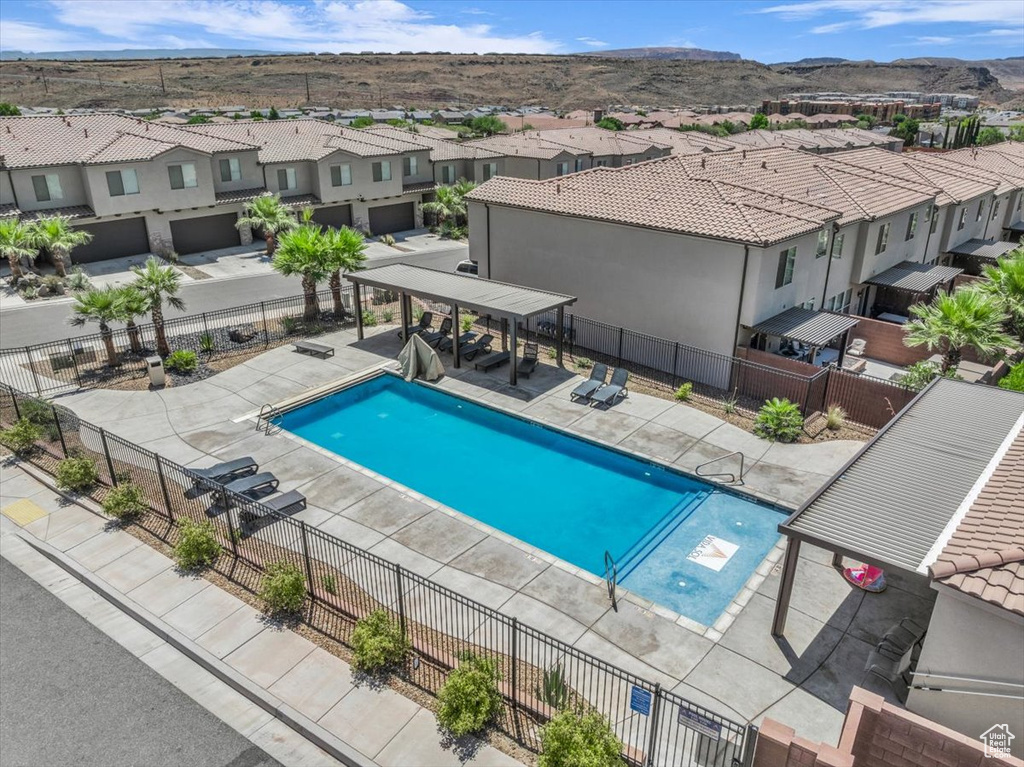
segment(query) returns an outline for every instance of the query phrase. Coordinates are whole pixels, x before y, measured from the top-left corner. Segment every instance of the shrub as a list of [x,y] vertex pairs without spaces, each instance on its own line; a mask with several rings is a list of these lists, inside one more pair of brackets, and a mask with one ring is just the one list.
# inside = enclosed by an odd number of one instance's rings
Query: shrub
[[623,746],[604,717],[597,711],[586,712],[567,710],[559,713],[541,728],[540,736],[542,747],[539,763],[540,767],[617,767],[626,765],[621,756]]
[[36,441],[42,437],[42,431],[27,418],[21,417],[13,426],[0,432],[0,443],[17,455],[26,455],[34,449]]
[[354,666],[364,671],[374,671],[402,663],[409,649],[409,644],[399,624],[391,618],[385,610],[379,609],[359,620],[353,632],[351,642],[354,652]]
[[593,366],[593,361],[586,357],[580,357],[575,360],[575,364],[578,369],[583,370],[590,370]]
[[67,283],[68,287],[75,291],[81,291],[88,290],[91,286],[91,282],[88,276],[84,273],[80,267],[75,267],[69,274],[67,278]]
[[692,394],[693,388],[693,382],[685,382],[677,388],[674,394],[675,399],[678,401],[684,402],[689,400]]
[[21,289],[21,294],[24,299],[29,300],[33,300],[39,297],[39,288],[33,285],[29,285]]
[[56,481],[59,488],[74,492],[83,492],[88,490],[98,482],[99,476],[94,459],[84,457],[71,457],[59,462],[56,471]]
[[829,407],[826,413],[826,426],[829,430],[838,431],[845,423],[847,416],[847,412],[840,406],[834,405]]
[[148,504],[143,491],[140,487],[131,483],[121,484],[109,492],[102,502],[102,507],[105,513],[122,520],[130,519],[148,510]]
[[732,414],[736,412],[738,399],[736,391],[735,391],[723,401],[723,409],[726,414]]
[[1005,389],[1016,391],[1024,391],[1024,362],[1017,364],[1010,369],[1010,372],[999,381],[998,386]]
[[390,234],[385,234],[379,237],[379,241],[384,244],[390,246],[395,246],[395,238]]
[[496,665],[492,660],[466,654],[459,667],[452,671],[438,693],[439,708],[437,714],[438,722],[457,738],[481,730],[497,712],[501,704],[501,697],[497,687],[498,675]]
[[54,442],[60,439],[60,434],[52,404],[39,400],[30,399],[19,403],[19,409],[21,416],[39,428],[49,441]]
[[372,311],[368,310],[364,310],[362,313],[362,322],[363,326],[367,327],[371,327],[377,325],[377,321],[376,317]]
[[383,309],[381,315],[384,323],[391,323],[394,318],[394,312],[390,309]]
[[215,342],[213,336],[209,333],[205,333],[200,336],[199,343],[201,352],[208,354],[213,352],[215,348]]
[[557,349],[553,346],[549,346],[546,350],[547,355],[549,359],[557,359]]
[[291,317],[285,316],[280,319],[281,326],[285,334],[291,334],[300,330],[303,324],[302,318]]
[[304,574],[298,566],[290,562],[280,561],[268,565],[261,585],[260,596],[270,614],[289,613],[296,613],[302,608],[306,597],[306,582]]
[[40,281],[41,286],[47,289],[50,295],[58,296],[63,295],[65,287],[63,279],[56,275],[48,275],[43,277]]
[[773,441],[786,442],[792,442],[799,437],[803,427],[803,418],[798,406],[787,399],[774,398],[765,402],[755,420],[754,432],[759,436]]
[[940,369],[938,365],[925,359],[907,367],[904,373],[899,377],[898,382],[914,390],[920,390],[932,380],[939,375]]
[[556,663],[552,668],[544,671],[541,685],[535,688],[535,694],[539,700],[557,710],[565,709],[569,701],[569,689],[566,683],[564,673],[560,664]]
[[220,555],[221,547],[217,540],[215,526],[210,521],[196,522],[184,518],[180,523],[180,538],[174,549],[174,554],[179,566],[185,570],[212,565]]
[[188,350],[176,350],[169,355],[165,361],[165,367],[177,373],[186,374],[194,372],[198,366],[198,357],[194,351]]
[[460,327],[462,332],[469,332],[478,318],[470,314],[463,314],[460,319]]

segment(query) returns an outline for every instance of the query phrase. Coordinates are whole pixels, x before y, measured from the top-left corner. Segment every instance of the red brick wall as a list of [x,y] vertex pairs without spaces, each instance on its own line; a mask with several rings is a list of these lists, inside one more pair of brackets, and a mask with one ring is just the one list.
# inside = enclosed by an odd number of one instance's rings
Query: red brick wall
[[783,356],[746,347],[737,347],[735,356],[744,358],[752,362],[773,367],[806,377],[811,377],[820,372],[821,368],[813,365]]
[[908,347],[903,344],[904,333],[903,326],[892,323],[861,317],[858,324],[850,332],[851,341],[859,337],[867,342],[863,356],[901,366],[906,366],[930,357],[934,352],[928,351],[926,347]]

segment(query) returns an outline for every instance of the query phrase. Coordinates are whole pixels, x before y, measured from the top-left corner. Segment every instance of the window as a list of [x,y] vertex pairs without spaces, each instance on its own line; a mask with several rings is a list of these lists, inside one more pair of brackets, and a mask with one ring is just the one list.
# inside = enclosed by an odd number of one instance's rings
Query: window
[[575,171],[579,172],[584,169],[584,158],[577,158],[575,161]]
[[976,222],[981,220],[983,215],[984,202],[983,200],[979,202],[976,214]]
[[372,163],[372,177],[374,182],[389,181],[391,180],[391,165],[390,160]]
[[418,158],[414,156],[403,158],[403,176],[406,177],[414,176],[418,174]]
[[907,242],[915,237],[918,221],[918,212],[913,212],[909,219],[905,239]]
[[497,163],[483,163],[483,180],[485,181],[489,180],[497,175]]
[[106,176],[110,196],[121,196],[135,194],[139,194],[139,189],[136,171],[133,168],[120,171],[107,171]]
[[930,233],[934,234],[937,228],[939,216],[938,215],[938,208],[935,204],[930,207],[930,219],[931,223],[930,228]]
[[840,259],[842,256],[842,252],[845,235],[844,233],[837,233],[833,239],[831,251],[831,257],[835,259]]
[[295,168],[282,168],[277,170],[278,189],[283,191],[297,188],[296,173]]
[[443,184],[453,184],[455,181],[455,165],[445,165],[441,167],[441,180]]
[[331,182],[334,187],[352,185],[351,164],[341,164],[330,166],[331,178]]
[[560,162],[556,164],[556,176],[562,176],[568,174],[569,170],[569,166],[568,162]]
[[35,194],[37,202],[45,202],[53,200],[61,200],[64,198],[58,174],[46,174],[44,175],[31,176]]
[[876,255],[881,253],[886,250],[890,226],[890,223],[886,223],[879,228],[876,246]]
[[836,299],[835,295],[826,301],[823,308],[827,311],[833,311],[835,307]]
[[827,229],[823,229],[818,233],[816,249],[816,259],[825,256],[828,252],[828,241],[829,237]]
[[226,182],[237,181],[241,179],[240,164],[238,158],[224,158],[219,161],[220,176],[222,182]]
[[991,220],[995,220],[998,214],[999,209],[1000,205],[1000,201],[996,198],[993,202],[991,216]]
[[777,289],[792,283],[795,263],[796,251],[796,247],[792,247],[780,252],[775,287]]
[[172,165],[168,166],[168,170],[171,188],[176,190],[187,188],[193,188],[198,186],[195,167],[194,163],[184,163],[182,164]]
[[605,167],[608,165],[608,161],[603,159],[598,159],[594,161],[594,167]]
[[960,215],[958,220],[957,229],[958,231],[964,229],[966,222],[967,209],[965,208],[960,211]]

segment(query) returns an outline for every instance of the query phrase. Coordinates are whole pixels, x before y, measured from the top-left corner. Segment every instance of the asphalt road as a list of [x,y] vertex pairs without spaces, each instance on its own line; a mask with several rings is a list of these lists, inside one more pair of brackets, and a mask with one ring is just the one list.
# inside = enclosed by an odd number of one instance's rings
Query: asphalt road
[[0,761],[6,767],[224,767],[281,767],[280,763],[218,719],[68,607],[6,560],[0,557]]
[[[218,310],[255,302],[298,295],[301,291],[299,280],[274,274],[266,274],[223,280],[201,280],[184,284],[179,294],[186,303],[185,313],[191,314]],[[37,303],[0,312],[0,348],[12,348],[62,339],[95,332],[95,326],[84,328],[71,326],[66,323],[70,312],[68,301]],[[386,258],[374,258],[367,262],[368,267],[384,265],[397,262],[406,262],[433,268],[453,271],[458,261],[469,256],[467,246],[460,244],[447,248]],[[180,313],[168,309],[164,314],[168,319]]]

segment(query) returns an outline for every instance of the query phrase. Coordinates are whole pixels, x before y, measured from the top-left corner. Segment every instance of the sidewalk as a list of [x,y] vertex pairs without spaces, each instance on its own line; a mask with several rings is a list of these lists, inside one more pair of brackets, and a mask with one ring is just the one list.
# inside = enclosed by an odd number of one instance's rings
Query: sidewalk
[[[309,741],[296,736],[298,730],[349,752],[345,763],[402,767],[449,767],[469,763],[483,767],[515,767],[519,762],[489,746],[477,742],[445,748],[433,713],[389,688],[377,689],[356,680],[349,665],[294,632],[271,625],[257,610],[200,577],[180,575],[172,561],[99,515],[61,497],[15,464],[6,463],[0,482],[0,540],[6,557],[175,684],[284,764],[335,765],[340,763]],[[186,658],[208,659],[216,674],[238,677],[239,683],[264,701],[258,706],[225,684],[218,695],[211,695],[210,673]],[[52,556],[63,556],[86,579],[95,579],[98,586],[91,589],[35,552],[36,547],[53,550]],[[224,714],[229,711],[251,720],[244,729]],[[93,604],[92,615],[79,609],[82,600]],[[268,704],[279,714],[277,719],[267,712]],[[106,601],[94,592],[98,587],[106,593]],[[184,646],[180,654],[171,646],[177,642]],[[162,632],[173,641],[161,641]],[[143,621],[129,619],[133,612]],[[110,607],[111,598],[121,609]]]

